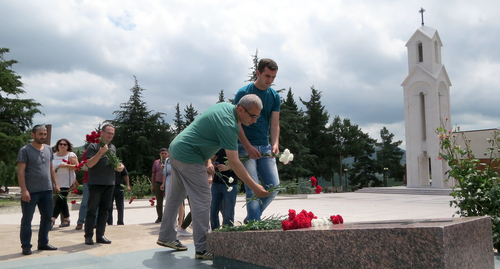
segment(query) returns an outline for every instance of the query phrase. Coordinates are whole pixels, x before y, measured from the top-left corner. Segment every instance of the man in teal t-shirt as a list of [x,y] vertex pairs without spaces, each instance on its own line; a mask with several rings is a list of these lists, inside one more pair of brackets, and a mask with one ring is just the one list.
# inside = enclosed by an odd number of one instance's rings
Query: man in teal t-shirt
[[214,168],[209,159],[220,149],[225,149],[229,163],[239,178],[253,190],[258,197],[264,197],[269,194],[262,186],[254,182],[239,159],[237,142],[239,131],[239,123],[248,126],[256,121],[255,115],[259,115],[262,108],[262,103],[259,97],[255,95],[246,95],[236,106],[228,103],[220,103],[211,107],[200,116],[176,137],[172,142],[169,149],[171,169],[171,180],[157,244],[179,250],[187,250],[186,246],[182,245],[177,238],[177,233],[175,229],[175,224],[179,206],[189,194],[192,218],[193,236],[196,253],[195,257],[202,259],[213,259],[213,255],[206,252],[206,237],[209,227],[209,213],[211,202],[211,192],[207,172],[213,174]]
[[[242,88],[236,93],[234,101],[236,103],[243,97],[249,94],[256,94],[262,100],[263,108],[256,123],[250,126],[241,126],[239,137],[239,153],[240,157],[248,156],[251,158],[243,164],[254,181],[258,184],[260,179],[263,185],[266,190],[279,185],[279,177],[276,162],[276,158],[270,157],[262,157],[263,154],[279,154],[279,134],[280,96],[271,86],[276,76],[278,69],[277,63],[270,59],[261,59],[258,64],[257,69],[257,80]],[[247,216],[246,220],[261,220],[262,213],[272,201],[277,194],[276,190],[268,196],[264,198],[252,201],[247,204]],[[247,199],[253,196],[252,190],[246,187],[246,195]]]

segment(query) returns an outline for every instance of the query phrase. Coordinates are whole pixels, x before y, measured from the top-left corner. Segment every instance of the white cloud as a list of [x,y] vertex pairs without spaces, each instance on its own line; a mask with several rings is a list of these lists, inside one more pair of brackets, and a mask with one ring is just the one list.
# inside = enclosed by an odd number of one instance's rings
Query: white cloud
[[342,0],[282,1],[233,1],[229,0],[197,1],[130,1],[124,0],[90,1],[50,0],[45,1],[3,1],[0,15],[0,30],[0,47],[10,48],[12,52],[4,56],[20,61],[13,69],[22,76],[28,98],[33,98],[44,105],[45,117],[37,116],[36,120],[54,123],[55,131],[63,135],[68,131],[79,132],[75,137],[82,137],[102,120],[113,118],[112,112],[128,99],[136,75],[140,86],[146,89],[143,95],[150,109],[167,113],[166,120],[171,122],[176,104],[183,108],[191,103],[201,113],[217,101],[220,90],[224,89],[227,98],[232,98],[237,89],[244,85],[252,64],[250,56],[258,48],[260,57],[274,58],[280,67],[275,89],[291,88],[300,107],[298,97],[308,101],[312,84],[323,93],[322,102],[331,116],[339,114],[350,119],[376,138],[384,125],[400,140],[404,140],[404,119],[402,82],[408,73],[405,43],[420,25],[419,7],[424,7],[425,24],[438,30],[444,44],[443,59],[451,80],[452,119],[471,127],[488,128],[500,120],[495,113],[498,101],[500,55],[497,48],[499,36],[497,9],[499,4],[486,1],[393,1]]

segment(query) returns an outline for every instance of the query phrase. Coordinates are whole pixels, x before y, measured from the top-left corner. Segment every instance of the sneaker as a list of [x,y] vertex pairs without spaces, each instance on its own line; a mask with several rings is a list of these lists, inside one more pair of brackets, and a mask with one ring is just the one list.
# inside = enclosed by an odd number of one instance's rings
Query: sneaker
[[184,245],[178,240],[166,242],[158,240],[157,239],[157,244],[161,246],[172,248],[180,251],[184,251],[188,249],[188,247]]
[[196,252],[195,257],[196,259],[213,260],[213,254],[206,251],[202,251],[204,252]]
[[183,229],[180,227],[179,226],[176,230],[178,235],[183,236],[192,236],[192,233],[190,233],[184,229]]

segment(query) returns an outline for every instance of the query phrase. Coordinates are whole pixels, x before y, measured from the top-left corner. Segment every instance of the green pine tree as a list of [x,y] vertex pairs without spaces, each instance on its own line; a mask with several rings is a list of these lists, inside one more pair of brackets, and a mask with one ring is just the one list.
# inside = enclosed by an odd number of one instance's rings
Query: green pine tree
[[296,157],[290,165],[284,165],[278,162],[278,166],[281,180],[288,181],[296,179],[297,180],[302,177],[308,177],[312,176],[312,172],[308,168],[310,163],[315,156],[310,155],[306,143],[306,135],[304,127],[304,114],[302,110],[299,110],[293,96],[291,88],[288,91],[286,99],[282,102],[280,112],[280,152],[282,152],[288,148]]
[[333,182],[333,177],[328,166],[327,167],[328,159],[332,153],[325,145],[326,137],[326,126],[328,122],[329,116],[325,108],[321,103],[321,92],[317,91],[312,85],[311,90],[310,101],[305,101],[298,97],[302,103],[306,108],[304,120],[305,140],[304,145],[310,150],[310,154],[315,157],[309,160],[309,165],[305,167],[313,173],[315,177],[322,177]]
[[117,148],[117,154],[125,165],[131,176],[131,178],[136,175],[149,175],[151,171],[151,167],[161,148],[168,147],[172,136],[169,124],[164,121],[165,113],[149,111],[147,105],[142,99],[142,93],[145,89],[140,87],[137,80],[134,75],[135,85],[131,90],[132,94],[127,102],[120,105],[121,110],[113,111],[117,118],[104,122],[113,124],[115,127],[115,136],[112,142]]
[[185,122],[185,127],[189,126],[195,119],[198,115],[199,115],[197,110],[195,110],[191,102],[189,106],[188,106],[184,109],[185,115],[184,114]]
[[186,125],[182,115],[180,112],[180,109],[179,104],[178,102],[175,108],[176,112],[174,120],[175,129],[174,131],[175,135],[177,135],[181,133],[184,129]]
[[384,174],[384,179],[391,178],[395,179],[397,181],[403,181],[405,173],[404,167],[401,163],[401,160],[404,154],[403,150],[399,147],[402,143],[402,140],[393,142],[394,134],[390,133],[385,126],[380,130],[381,142],[376,145],[380,149],[377,153],[378,173]]

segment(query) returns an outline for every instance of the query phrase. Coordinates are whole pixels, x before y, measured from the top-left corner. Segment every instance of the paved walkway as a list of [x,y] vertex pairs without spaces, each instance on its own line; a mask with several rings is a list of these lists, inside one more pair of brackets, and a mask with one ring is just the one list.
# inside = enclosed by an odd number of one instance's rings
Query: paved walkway
[[[19,225],[21,217],[21,212],[12,212],[0,215],[0,268],[110,268],[212,268],[212,262],[194,259],[194,249],[192,237],[179,237],[182,243],[188,245],[188,251],[178,252],[156,245],[160,225],[153,223],[156,218],[155,208],[149,205],[148,199],[136,200],[131,204],[125,203],[125,226],[107,226],[106,237],[114,242],[110,245],[97,244],[90,246],[84,244],[83,230],[78,231],[74,229],[78,211],[70,211],[72,221],[71,226],[66,228],[60,228],[56,225],[49,235],[51,244],[59,248],[57,251],[36,251],[36,242],[38,225],[33,225],[33,254],[29,256],[22,255],[19,240]],[[280,215],[286,215],[289,209],[312,211],[316,216],[325,217],[335,214],[341,214],[346,222],[353,222],[410,219],[451,218],[455,210],[449,206],[451,196],[395,194],[358,193],[336,193],[332,194],[318,194],[295,196],[278,196],[265,212],[266,217],[273,214]],[[242,221],[246,214],[243,197],[239,197],[236,205],[235,222]],[[495,256],[495,268],[500,269],[500,257]],[[39,216],[35,215],[33,223],[39,223]]]

